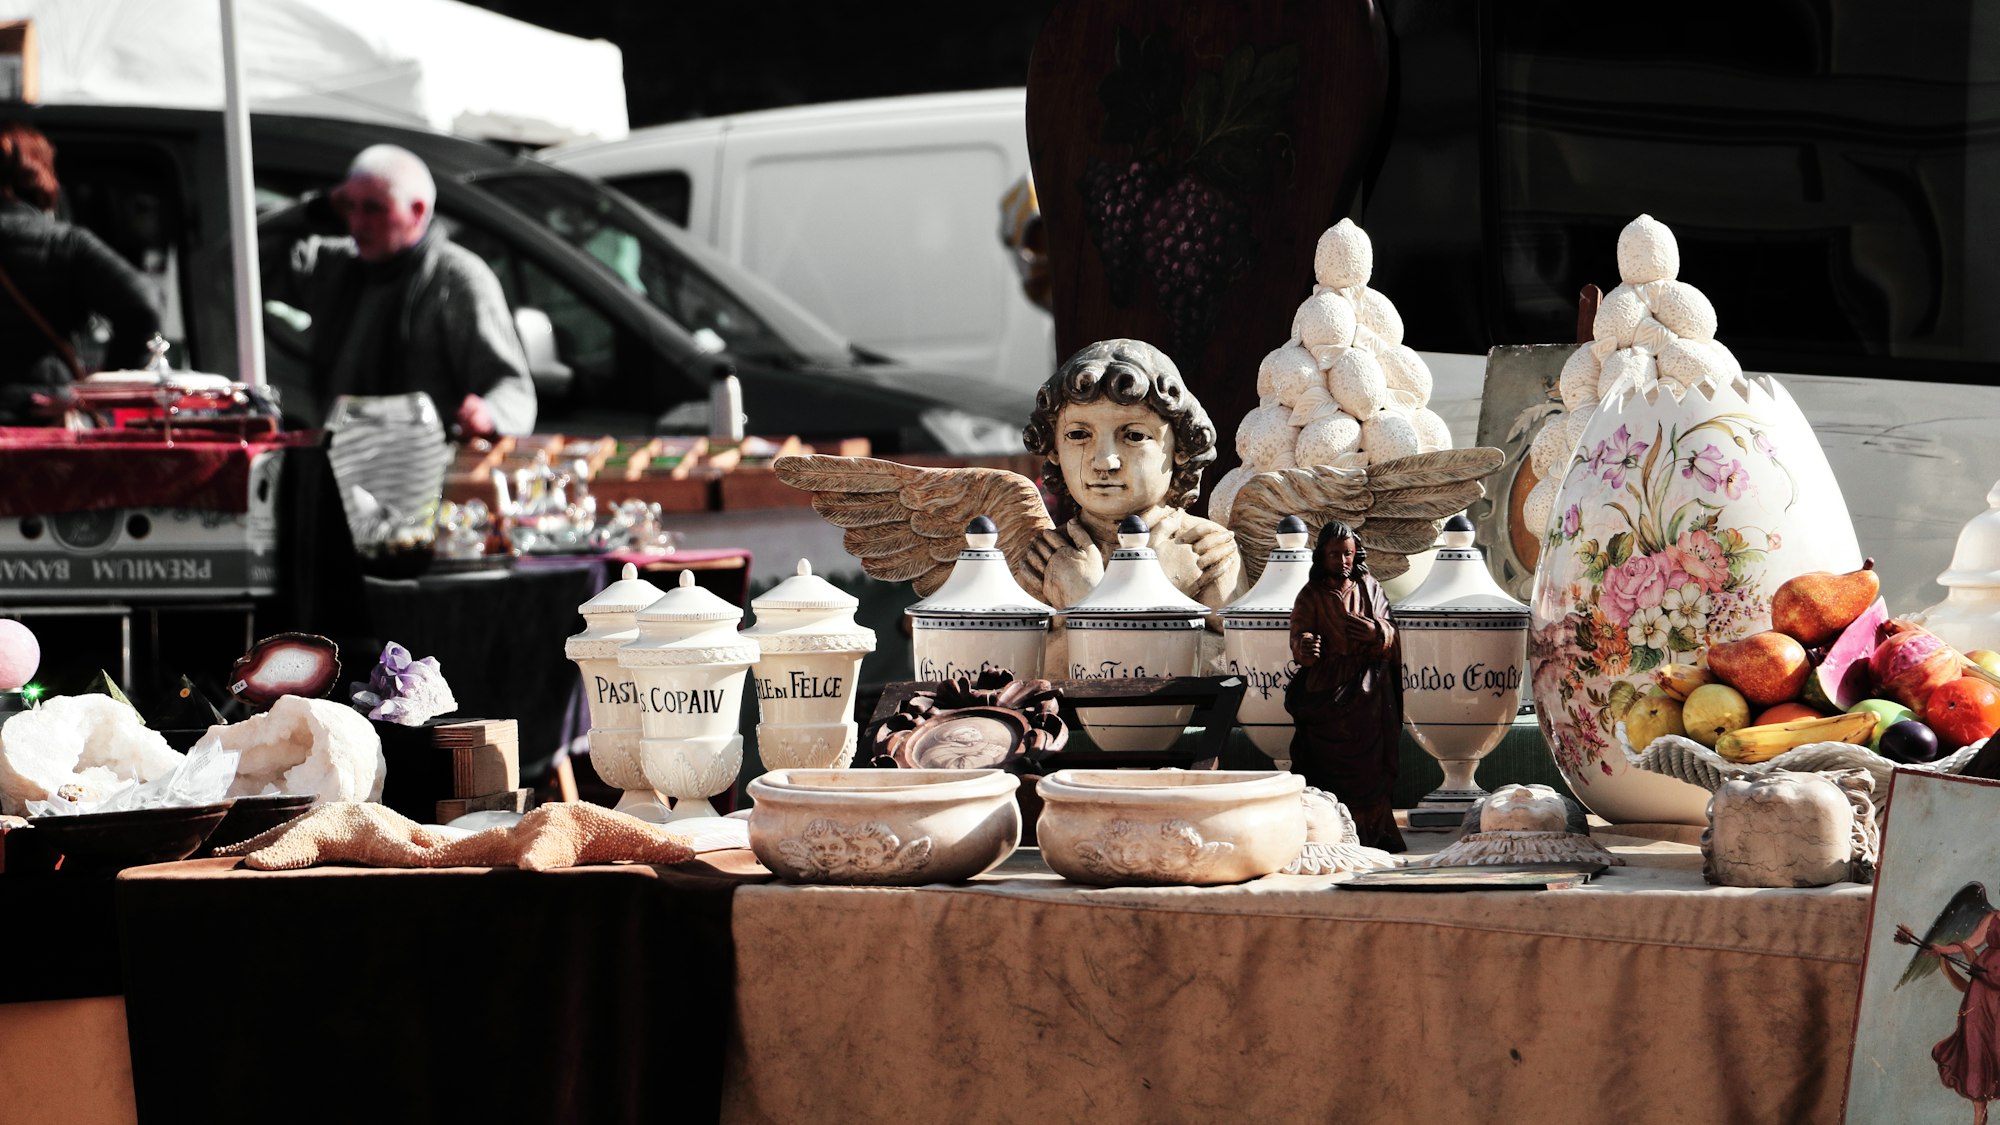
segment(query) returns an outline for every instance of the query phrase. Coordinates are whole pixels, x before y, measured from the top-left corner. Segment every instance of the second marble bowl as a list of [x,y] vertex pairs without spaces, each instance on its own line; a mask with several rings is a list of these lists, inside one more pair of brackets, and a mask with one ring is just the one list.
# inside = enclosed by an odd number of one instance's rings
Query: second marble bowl
[[773,771],[751,781],[746,789],[755,803],[749,826],[750,845],[761,863],[783,877],[802,882],[863,885],[912,885],[963,880],[993,868],[1014,852],[1022,835],[1015,776],[998,770],[908,769],[795,769]]
[[1240,882],[1276,872],[1298,857],[1306,837],[1306,822],[1300,795],[1306,783],[1301,775],[1278,771],[1062,770],[1042,779],[1036,789],[1044,804],[1036,836],[1047,866],[1070,880],[1104,886],[1147,885],[1210,885]]

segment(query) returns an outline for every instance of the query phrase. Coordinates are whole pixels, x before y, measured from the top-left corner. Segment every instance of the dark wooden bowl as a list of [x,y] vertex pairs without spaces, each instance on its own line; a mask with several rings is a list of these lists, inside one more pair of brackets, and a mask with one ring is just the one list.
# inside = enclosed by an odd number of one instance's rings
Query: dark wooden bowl
[[270,794],[235,798],[226,816],[197,851],[198,856],[211,856],[216,849],[244,841],[285,823],[309,811],[316,799],[312,794]]
[[46,844],[64,855],[61,871],[110,873],[127,867],[182,860],[194,853],[222,822],[233,804],[227,800],[209,805],[145,809],[66,816],[61,815],[30,818],[29,825]]

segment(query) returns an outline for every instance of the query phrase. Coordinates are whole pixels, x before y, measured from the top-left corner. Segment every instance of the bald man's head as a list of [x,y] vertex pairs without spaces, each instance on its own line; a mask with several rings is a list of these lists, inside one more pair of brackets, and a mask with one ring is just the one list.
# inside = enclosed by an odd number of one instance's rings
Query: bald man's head
[[332,197],[355,239],[359,256],[366,261],[382,261],[392,257],[420,241],[431,220],[435,202],[435,183],[425,163],[413,153],[398,146],[382,144],[363,149],[352,162],[346,178]]

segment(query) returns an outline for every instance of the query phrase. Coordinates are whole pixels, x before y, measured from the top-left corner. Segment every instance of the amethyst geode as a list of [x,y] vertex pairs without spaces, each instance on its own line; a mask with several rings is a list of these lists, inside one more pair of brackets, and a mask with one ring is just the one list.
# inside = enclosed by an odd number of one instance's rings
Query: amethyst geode
[[435,657],[412,659],[410,652],[398,643],[390,642],[385,645],[367,683],[350,683],[350,697],[355,708],[365,713],[368,718],[408,726],[418,726],[456,709],[457,703]]

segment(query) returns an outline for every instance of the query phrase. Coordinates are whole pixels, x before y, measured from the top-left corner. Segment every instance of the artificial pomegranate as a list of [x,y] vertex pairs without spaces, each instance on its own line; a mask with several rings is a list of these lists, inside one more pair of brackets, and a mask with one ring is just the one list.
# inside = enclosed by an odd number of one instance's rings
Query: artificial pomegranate
[[1934,689],[1961,677],[1958,654],[1938,636],[1906,620],[1890,619],[1878,626],[1878,643],[1870,659],[1870,667],[1881,693],[1909,707],[1920,717],[1924,715],[1929,695]]

